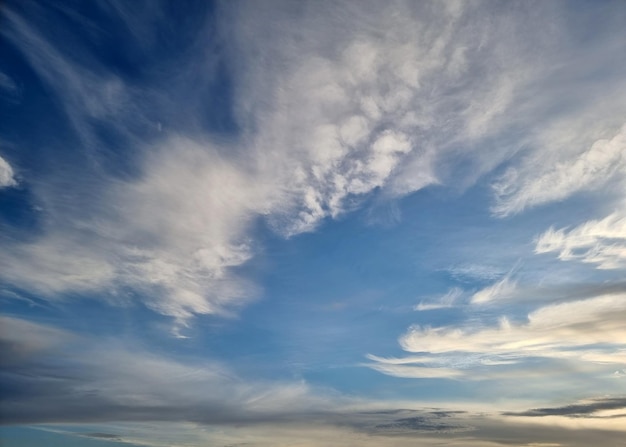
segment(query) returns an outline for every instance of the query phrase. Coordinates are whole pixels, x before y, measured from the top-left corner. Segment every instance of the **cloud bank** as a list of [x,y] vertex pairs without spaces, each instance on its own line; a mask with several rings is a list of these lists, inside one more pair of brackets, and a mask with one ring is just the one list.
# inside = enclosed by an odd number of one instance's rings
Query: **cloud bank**
[[[12,361],[4,364],[0,373],[2,424],[40,424],[41,429],[68,435],[112,440],[147,446],[183,445],[231,445],[248,442],[258,445],[316,445],[330,441],[337,445],[472,445],[478,447],[559,440],[580,447],[584,442],[606,441],[623,436],[623,425],[607,425],[616,418],[584,419],[590,427],[573,431],[556,425],[546,426],[529,422],[541,416],[584,417],[603,411],[624,409],[624,398],[601,398],[553,409],[547,408],[524,411],[512,411],[504,407],[500,415],[494,408],[465,407],[463,403],[442,406],[426,403],[365,400],[317,389],[304,382],[268,382],[243,379],[218,362],[175,359],[147,351],[138,346],[94,339],[39,323],[14,318],[2,317],[1,345],[12,345]],[[70,352],[74,353],[69,363],[58,362]]]

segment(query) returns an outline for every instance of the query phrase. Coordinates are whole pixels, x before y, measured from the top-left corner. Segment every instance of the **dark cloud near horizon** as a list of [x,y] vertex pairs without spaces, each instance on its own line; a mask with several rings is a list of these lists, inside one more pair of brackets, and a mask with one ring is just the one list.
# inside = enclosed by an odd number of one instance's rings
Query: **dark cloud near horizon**
[[419,416],[397,419],[387,423],[376,425],[374,428],[374,432],[405,432],[409,431],[430,432],[445,432],[465,430],[470,430],[471,428],[466,426],[448,423],[442,420],[442,416],[431,413],[426,416]]
[[[302,427],[336,427],[378,438],[409,439],[427,437],[447,442],[466,437],[471,432],[471,439],[508,445],[537,442],[572,440],[570,445],[577,447],[592,444],[600,437],[605,440],[614,439],[619,433],[582,430],[574,440],[566,430],[525,424],[519,425],[493,419],[487,414],[430,407],[421,409],[396,408],[362,409],[341,406],[341,402],[323,396],[311,390],[279,405],[254,407],[255,396],[264,395],[273,403],[283,398],[280,394],[288,384],[262,388],[252,395],[242,393],[242,389],[263,385],[214,378],[211,374],[194,379],[192,375],[197,365],[181,364],[143,352],[133,352],[139,369],[126,351],[109,352],[86,339],[80,341],[84,346],[69,356],[67,340],[74,340],[68,332],[52,332],[48,326],[12,322],[16,332],[8,336],[6,331],[0,332],[0,342],[26,340],[28,331],[32,336],[27,345],[14,347],[19,351],[28,351],[28,355],[19,356],[0,372],[0,424],[5,426],[56,423],[70,424],[123,422],[128,423],[156,422],[165,424],[183,422],[240,429],[269,426],[278,430]],[[596,399],[595,401],[565,407],[537,409],[525,413],[503,413],[507,415],[585,415],[600,409],[626,408],[626,398]],[[110,433],[105,430],[76,435],[105,440],[118,441],[126,439],[126,435]],[[42,346],[33,331],[48,335],[50,345]],[[60,339],[51,340],[53,333]]]
[[513,416],[540,417],[549,416],[587,417],[598,411],[607,410],[626,409],[626,397],[617,398],[595,399],[591,401],[583,403],[579,403],[560,407],[542,408],[532,409],[521,412],[506,412],[502,415]]

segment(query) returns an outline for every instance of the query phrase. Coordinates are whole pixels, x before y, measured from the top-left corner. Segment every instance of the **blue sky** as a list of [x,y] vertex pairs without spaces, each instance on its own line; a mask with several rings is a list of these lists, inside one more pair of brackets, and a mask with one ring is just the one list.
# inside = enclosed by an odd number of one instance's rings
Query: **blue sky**
[[0,254],[1,442],[8,447],[53,446],[439,446],[617,446],[626,437],[626,5],[620,1],[331,2],[307,1],[7,1],[0,7]]

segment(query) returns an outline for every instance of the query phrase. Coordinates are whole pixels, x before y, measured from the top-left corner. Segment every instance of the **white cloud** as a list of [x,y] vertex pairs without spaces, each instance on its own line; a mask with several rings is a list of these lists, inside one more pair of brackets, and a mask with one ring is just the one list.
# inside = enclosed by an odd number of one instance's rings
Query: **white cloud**
[[558,258],[564,261],[578,260],[582,262],[594,264],[600,269],[618,269],[626,266],[626,217],[620,212],[615,212],[601,220],[592,220],[570,230],[563,229],[557,230],[551,228],[537,238],[535,253],[542,253],[558,252]]
[[105,260],[106,252],[100,254],[94,253],[94,244],[80,237],[73,237],[69,234],[49,234],[45,239],[36,243],[24,244],[8,247],[0,256],[0,264],[3,270],[2,275],[14,285],[21,286],[37,293],[49,294],[60,293],[70,290],[79,292],[103,288],[109,284],[115,278],[115,266]]
[[[295,219],[282,216],[274,219],[288,236],[313,229],[326,216],[334,217],[351,208],[359,195],[379,190],[386,195],[401,196],[443,181],[439,175],[447,173],[447,166],[458,163],[459,155],[477,159],[469,175],[473,177],[490,169],[506,156],[499,148],[473,144],[503,130],[508,125],[501,117],[530,74],[520,68],[540,65],[520,63],[533,53],[517,46],[515,61],[503,47],[510,44],[509,31],[485,21],[480,27],[467,28],[462,18],[466,8],[450,8],[444,3],[428,9],[397,3],[370,16],[367,10],[355,11],[350,7],[338,7],[332,17],[341,24],[334,28],[324,7],[311,5],[305,18],[280,10],[272,10],[272,19],[252,4],[251,10],[237,11],[237,32],[244,36],[271,36],[264,39],[246,39],[245,54],[251,54],[239,107],[244,122],[256,122],[259,130],[256,140],[258,151],[265,153],[273,151],[287,156],[278,166],[292,175],[282,180],[294,208],[299,210]],[[273,29],[281,29],[280,42],[289,42],[303,34],[309,36],[302,48],[287,44],[274,44]],[[268,59],[279,61],[280,71],[268,66],[264,77],[254,78],[251,74]],[[482,52],[482,46],[490,46],[496,60],[490,60],[490,52]],[[469,73],[485,71],[489,81]],[[366,25],[374,16],[378,24],[372,29]],[[388,31],[383,36],[375,31],[379,25]],[[486,70],[493,65],[506,68],[498,71]],[[458,145],[463,145],[465,154],[459,154]],[[503,21],[515,21],[508,15]],[[481,21],[478,14],[472,18]]]
[[498,376],[498,368],[505,367],[510,378],[516,377],[507,365],[513,365],[525,374],[530,374],[532,369],[527,362],[539,358],[569,362],[573,365],[594,365],[601,369],[607,364],[615,371],[615,365],[626,365],[626,329],[623,324],[626,314],[626,294],[611,294],[587,299],[542,307],[529,314],[527,323],[515,323],[502,316],[498,326],[441,327],[437,328],[414,326],[398,341],[405,351],[421,354],[398,359],[369,356],[374,362],[371,367],[384,373],[400,377],[430,377],[476,379],[493,378]]
[[472,296],[471,301],[474,304],[482,304],[491,302],[491,301],[503,299],[510,297],[516,290],[517,286],[515,281],[510,279],[510,275],[507,275],[499,281],[477,292]]
[[527,324],[514,324],[503,319],[498,327],[476,330],[478,331],[449,328],[427,328],[413,327],[400,341],[401,347],[410,352],[421,352],[442,353],[456,351],[476,352],[489,354],[540,355],[542,351],[551,352],[553,347],[574,347],[604,343],[613,344],[623,340],[626,329],[620,323],[626,313],[626,305],[623,294],[618,294],[543,307],[529,314]]
[[252,254],[246,232],[253,216],[265,213],[270,195],[263,185],[230,160],[223,158],[207,144],[203,145],[175,137],[146,162],[146,175],[137,181],[113,185],[105,196],[99,198],[99,207],[85,215],[75,214],[71,228],[59,227],[34,243],[14,246],[0,256],[4,267],[3,274],[14,284],[49,296],[70,291],[111,291],[114,295],[118,286],[131,286],[137,291],[144,293],[146,304],[158,312],[177,318],[181,323],[194,314],[221,313],[248,296],[251,290],[245,280],[234,276],[229,269],[245,262]]
[[411,358],[405,359],[389,358],[385,358],[372,355],[366,357],[374,362],[366,365],[371,368],[386,375],[403,378],[428,379],[434,378],[443,379],[455,379],[464,377],[464,372],[444,364],[440,364],[436,367],[433,365],[438,363],[438,359],[434,358]]
[[516,168],[510,168],[494,186],[498,203],[493,209],[497,215],[504,216],[519,212],[529,207],[564,199],[579,191],[596,190],[605,185],[613,179],[617,179],[623,183],[626,179],[626,124],[617,133],[610,138],[597,139],[588,149],[575,153],[564,153],[564,149],[547,147],[550,159],[533,158],[521,171]]
[[0,157],[0,188],[10,187],[17,185],[17,181],[16,181],[12,167],[9,164],[4,158]]
[[444,295],[435,300],[429,301],[422,301],[414,307],[414,310],[421,311],[432,310],[437,309],[448,308],[452,307],[455,303],[463,294],[463,290],[459,288],[456,287],[452,288]]

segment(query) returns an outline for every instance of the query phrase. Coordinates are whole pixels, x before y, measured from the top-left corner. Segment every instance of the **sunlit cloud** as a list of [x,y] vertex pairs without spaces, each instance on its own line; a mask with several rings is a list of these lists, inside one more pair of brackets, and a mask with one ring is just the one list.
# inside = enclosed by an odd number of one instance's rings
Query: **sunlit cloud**
[[[499,376],[497,369],[504,365],[517,365],[528,374],[528,362],[540,358],[555,360],[564,360],[574,363],[618,366],[626,363],[626,345],[620,341],[626,336],[622,322],[626,311],[623,294],[608,295],[541,307],[529,314],[525,323],[515,323],[502,316],[497,326],[480,325],[461,327],[411,327],[398,341],[405,351],[423,355],[396,359],[368,356],[375,362],[369,366],[383,373],[399,377],[450,378],[481,380],[491,377],[492,372]],[[508,370],[510,377],[514,377],[513,371]]]

